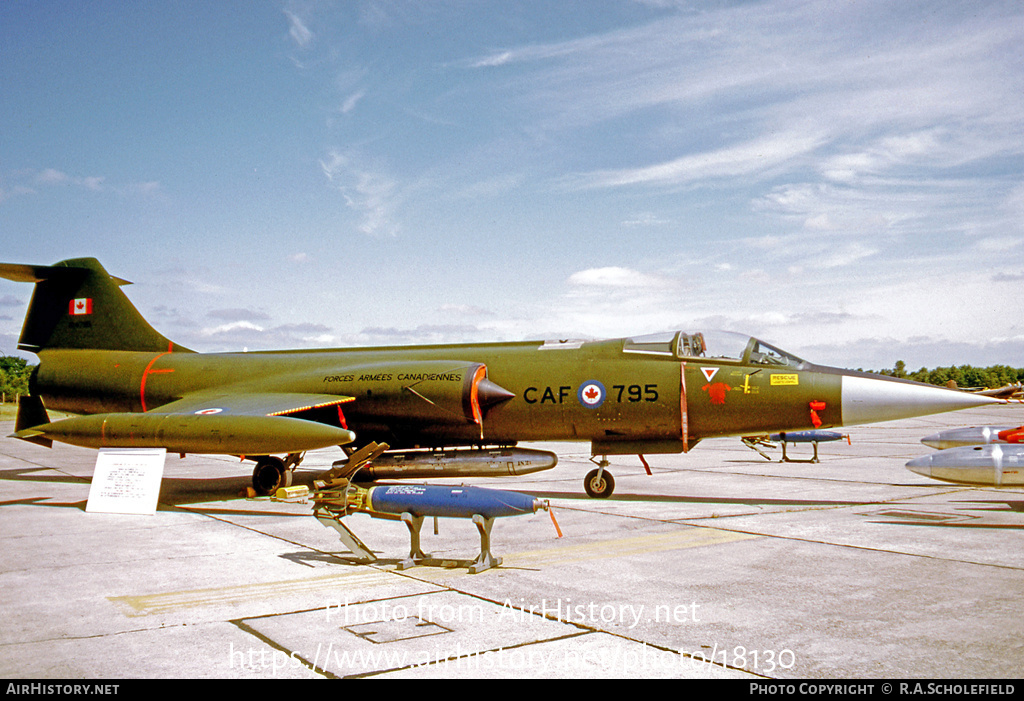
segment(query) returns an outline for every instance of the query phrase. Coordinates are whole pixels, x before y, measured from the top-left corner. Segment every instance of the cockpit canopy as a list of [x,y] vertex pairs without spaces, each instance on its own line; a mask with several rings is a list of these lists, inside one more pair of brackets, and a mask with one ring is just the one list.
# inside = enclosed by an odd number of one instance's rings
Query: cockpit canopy
[[748,364],[799,368],[809,364],[802,359],[753,337],[727,331],[694,332],[678,331],[628,338],[624,345],[623,352],[676,357],[680,359],[701,358],[737,362]]

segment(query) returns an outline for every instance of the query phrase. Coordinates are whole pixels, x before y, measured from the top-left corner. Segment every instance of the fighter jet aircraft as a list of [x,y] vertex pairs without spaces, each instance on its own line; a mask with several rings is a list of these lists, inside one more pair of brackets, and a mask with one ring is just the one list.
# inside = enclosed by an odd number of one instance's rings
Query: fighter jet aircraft
[[[288,484],[305,451],[339,445],[349,452],[377,441],[391,448],[374,463],[374,477],[398,476],[411,465],[436,476],[513,475],[554,466],[555,454],[515,447],[521,441],[589,441],[595,468],[583,480],[592,497],[609,497],[615,485],[607,466],[609,455],[687,452],[705,438],[819,429],[890,420],[979,406],[997,400],[908,381],[815,365],[753,337],[682,331],[651,336],[595,341],[555,341],[204,354],[176,345],[148,324],[120,289],[127,282],[109,275],[96,259],[65,260],[50,266],[0,264],[0,277],[36,284],[18,347],[38,354],[39,362],[19,409],[14,437],[49,446],[54,440],[85,447],[158,447],[173,453],[237,454],[255,462],[253,485],[263,495]],[[46,410],[66,411],[78,416],[51,422]]]

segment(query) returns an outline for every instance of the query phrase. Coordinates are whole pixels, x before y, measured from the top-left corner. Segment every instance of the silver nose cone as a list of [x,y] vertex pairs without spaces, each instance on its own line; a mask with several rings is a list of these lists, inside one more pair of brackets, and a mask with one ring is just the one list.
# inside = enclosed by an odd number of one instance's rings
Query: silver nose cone
[[966,392],[919,383],[881,377],[877,378],[845,374],[842,378],[842,422],[844,426],[902,419],[970,408],[995,403],[1004,403],[999,400]]

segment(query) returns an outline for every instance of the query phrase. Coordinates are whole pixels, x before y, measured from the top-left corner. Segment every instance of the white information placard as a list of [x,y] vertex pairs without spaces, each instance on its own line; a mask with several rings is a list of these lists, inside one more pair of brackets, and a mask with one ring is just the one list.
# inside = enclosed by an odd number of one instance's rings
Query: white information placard
[[143,448],[139,449],[103,449],[99,451],[90,490],[86,511],[97,513],[144,514],[153,515],[156,511],[166,456],[166,448]]

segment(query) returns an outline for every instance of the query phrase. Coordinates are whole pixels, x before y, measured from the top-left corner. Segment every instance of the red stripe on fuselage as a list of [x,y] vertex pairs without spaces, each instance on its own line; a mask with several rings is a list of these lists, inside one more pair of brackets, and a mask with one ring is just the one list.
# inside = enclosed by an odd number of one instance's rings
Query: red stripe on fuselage
[[147,378],[150,374],[161,374],[174,372],[174,369],[169,369],[153,370],[152,368],[156,361],[165,355],[167,355],[172,351],[168,351],[157,355],[151,360],[143,372],[140,383],[140,398],[142,410],[144,414],[147,410],[145,398],[145,390]]

